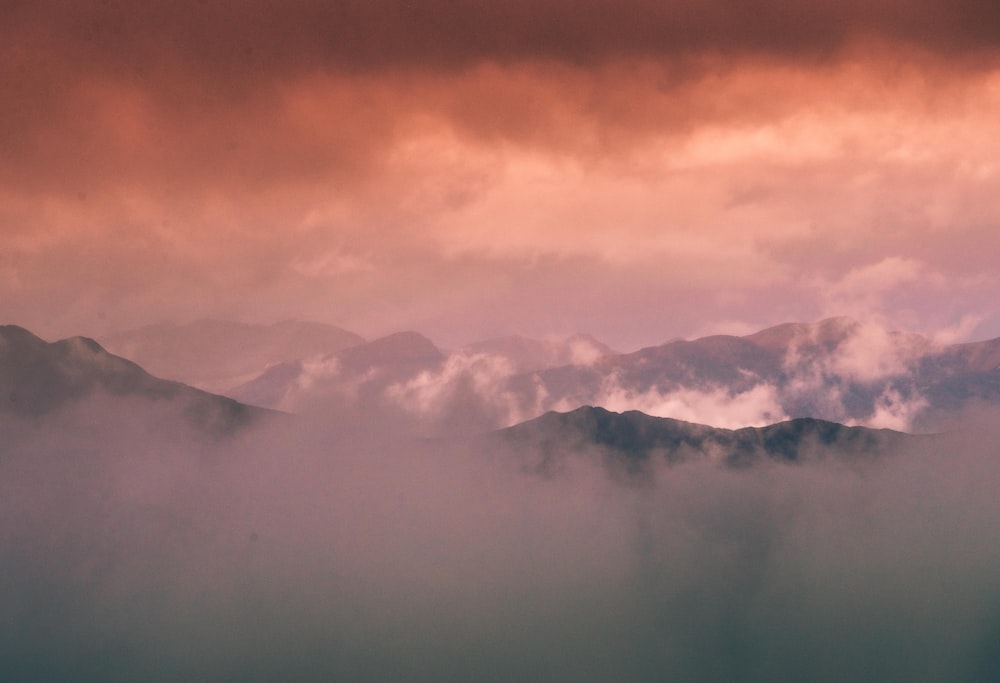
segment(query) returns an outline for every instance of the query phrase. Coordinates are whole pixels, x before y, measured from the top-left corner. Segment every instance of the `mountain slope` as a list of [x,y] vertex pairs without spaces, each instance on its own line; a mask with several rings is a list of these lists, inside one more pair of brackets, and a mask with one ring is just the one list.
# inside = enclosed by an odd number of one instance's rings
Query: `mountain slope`
[[163,380],[151,375],[135,363],[107,352],[94,340],[82,337],[75,337],[48,343],[20,326],[0,326],[0,413],[21,418],[42,417],[97,394],[121,401],[122,405],[138,400],[156,402],[180,411],[188,421],[206,429],[227,431],[267,412],[172,381]]

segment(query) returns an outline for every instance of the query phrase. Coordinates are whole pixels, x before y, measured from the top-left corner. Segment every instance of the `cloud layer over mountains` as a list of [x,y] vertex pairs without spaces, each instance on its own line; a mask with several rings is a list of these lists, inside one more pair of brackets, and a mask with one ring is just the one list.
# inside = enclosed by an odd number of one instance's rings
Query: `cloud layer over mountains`
[[[155,363],[176,379],[227,394],[245,403],[292,412],[324,412],[358,404],[421,424],[429,433],[488,430],[534,418],[549,410],[568,411],[587,404],[619,411],[632,410],[721,427],[761,426],[796,416],[901,430],[935,431],[954,426],[975,407],[988,412],[1000,399],[1000,343],[997,339],[956,345],[888,329],[880,323],[833,318],[810,324],[785,324],[743,336],[715,335],[694,340],[676,340],[630,353],[618,353],[591,337],[579,335],[559,341],[509,337],[488,340],[445,352],[418,332],[398,333],[366,342],[341,329],[290,323],[269,327],[209,322],[178,328],[148,328],[107,338],[111,350]],[[298,328],[313,329],[308,336],[288,336]]]
[[[571,427],[576,416],[550,417],[529,428],[564,447],[556,462],[529,441],[423,436],[419,424],[369,410],[362,402],[298,416],[260,416],[227,433],[206,431],[190,418],[183,393],[157,394],[160,380],[79,394],[37,415],[0,412],[0,602],[0,668],[21,680],[315,680],[515,681],[784,680],[983,681],[1000,674],[996,645],[1000,629],[996,487],[1000,479],[996,429],[988,424],[931,439],[804,423],[738,435],[670,421],[584,410],[582,426],[599,417],[592,447],[548,427],[554,418]],[[115,375],[117,362],[92,344],[51,344],[29,337],[38,358],[81,377],[81,363]],[[748,437],[779,455],[723,466],[718,446]],[[644,430],[657,450],[684,433],[686,458],[652,458],[630,449]],[[802,434],[811,457],[785,458]],[[602,433],[604,417],[619,426]],[[5,329],[4,357],[13,352]],[[62,364],[64,346],[74,363]]]

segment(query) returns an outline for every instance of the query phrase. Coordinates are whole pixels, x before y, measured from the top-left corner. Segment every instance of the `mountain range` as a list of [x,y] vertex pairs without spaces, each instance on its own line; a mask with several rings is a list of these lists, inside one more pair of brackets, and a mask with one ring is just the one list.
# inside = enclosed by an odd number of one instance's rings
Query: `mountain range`
[[[761,426],[803,418],[904,431],[936,431],[956,425],[958,418],[976,410],[989,415],[1000,408],[1000,339],[945,345],[914,334],[889,331],[846,318],[833,318],[814,323],[787,323],[744,336],[719,335],[676,341],[619,354],[592,338],[581,334],[561,341],[508,337],[487,340],[446,353],[418,332],[401,332],[370,341],[338,327],[290,321],[266,326],[208,320],[181,326],[152,326],[106,338],[132,355],[131,361],[109,352],[96,342],[79,336],[49,344],[16,325],[0,328],[0,383],[3,413],[22,416],[44,414],[95,390],[109,395],[182,400],[194,414],[213,413],[231,421],[255,413],[250,405],[296,412],[350,403],[375,411],[390,408],[450,427],[460,423],[480,432],[528,421],[552,411],[573,414],[580,406],[594,406],[629,415],[641,414],[721,427]],[[190,383],[227,384],[226,398],[186,385]]]
[[[638,410],[654,415],[730,427],[764,424],[801,417],[909,431],[932,431],[949,428],[972,410],[990,411],[1000,404],[1000,339],[958,344],[940,344],[919,335],[889,330],[847,318],[832,318],[813,323],[786,323],[745,336],[715,335],[692,340],[677,340],[627,353],[617,353],[591,336],[578,335],[559,341],[511,336],[482,341],[446,353],[416,331],[349,345],[350,337],[338,337],[346,346],[338,348],[332,342],[324,353],[302,354],[291,344],[271,356],[287,358],[249,372],[258,356],[253,345],[240,361],[240,344],[231,342],[231,359],[250,379],[229,385],[222,393],[251,404],[294,411],[310,409],[335,396],[392,404],[427,415],[439,414],[458,403],[481,405],[482,421],[500,427],[536,417],[549,410],[568,411],[583,405],[601,406],[617,411]],[[167,375],[178,380],[196,374],[193,365]]]
[[[651,416],[635,410],[618,413],[599,407],[584,406],[567,412],[551,412],[493,433],[497,440],[521,453],[536,453],[543,462],[551,462],[562,454],[596,450],[634,468],[655,460],[673,463],[704,457],[730,465],[748,464],[765,458],[793,462],[833,454],[839,457],[867,456],[895,449],[913,436],[894,431],[851,427],[813,418],[802,418],[757,428],[725,429],[674,419]],[[49,343],[22,328],[10,325],[0,327],[0,412],[19,418],[41,418],[96,394],[127,402],[142,400],[182,414],[201,428],[227,432],[268,412],[176,382],[157,378],[135,363],[105,351],[97,342],[80,336]],[[355,398],[371,399],[390,384],[440,366],[447,358],[427,338],[408,331],[354,346],[320,359],[341,382],[352,381],[369,395]],[[264,394],[290,377],[300,381],[311,368],[299,361],[275,365],[242,390],[251,397],[258,390],[259,403],[275,399]],[[739,353],[748,348],[744,342],[734,342],[732,338],[711,338],[693,343],[672,342],[661,354],[695,350],[687,358],[698,358],[698,350],[736,350],[736,359],[747,366],[756,356]],[[939,364],[989,368],[993,361],[985,346],[969,346],[942,353]],[[595,364],[645,356],[649,351],[623,356],[605,356]],[[554,373],[583,372],[592,366],[565,366]],[[724,367],[715,370],[717,379],[729,371]],[[703,357],[705,371],[713,369]]]
[[498,384],[519,374],[569,363],[589,363],[614,351],[589,335],[575,335],[563,340],[541,340],[518,336],[501,337],[471,344],[450,352],[442,351],[428,337],[408,330],[327,353],[272,365],[255,378],[223,393],[250,404],[290,411],[307,410],[337,397],[370,403],[407,402],[407,395],[425,388],[450,399],[456,388],[486,366],[493,382],[481,387],[476,399],[489,404],[493,399],[492,392],[507,391]]
[[689,341],[679,340],[629,353],[601,357],[591,364],[562,366],[511,377],[511,389],[528,403],[537,400],[542,409],[570,409],[580,405],[599,405],[643,409],[661,414],[658,408],[692,404],[708,396],[720,412],[753,402],[759,407],[755,422],[772,422],[781,418],[813,417],[827,420],[924,431],[946,428],[964,411],[974,406],[1000,406],[1000,339],[942,346],[918,335],[889,331],[845,318],[833,318],[810,324],[784,324],[745,336],[716,335]]
[[268,326],[221,320],[205,319],[182,325],[168,324],[151,325],[109,335],[98,339],[102,346],[112,353],[131,359],[155,375],[172,379],[213,392],[224,393],[260,374],[264,369],[272,365],[332,352],[364,343],[364,338],[341,328],[316,322],[282,321]]

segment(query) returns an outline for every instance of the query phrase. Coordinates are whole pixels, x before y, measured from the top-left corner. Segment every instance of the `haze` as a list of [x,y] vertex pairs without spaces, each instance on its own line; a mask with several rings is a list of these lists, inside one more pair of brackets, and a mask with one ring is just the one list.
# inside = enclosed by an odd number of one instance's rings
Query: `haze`
[[539,474],[529,452],[471,442],[414,440],[386,415],[345,412],[266,422],[228,437],[209,437],[161,400],[97,395],[34,422],[0,418],[0,597],[0,668],[19,681],[301,680],[306,681],[654,681],[675,677],[690,681],[775,680],[989,681],[997,675],[998,594],[996,430],[954,435],[927,448],[883,451],[869,459],[757,464],[733,470],[702,460],[675,466],[652,462],[646,478],[610,477],[598,454],[580,450]]

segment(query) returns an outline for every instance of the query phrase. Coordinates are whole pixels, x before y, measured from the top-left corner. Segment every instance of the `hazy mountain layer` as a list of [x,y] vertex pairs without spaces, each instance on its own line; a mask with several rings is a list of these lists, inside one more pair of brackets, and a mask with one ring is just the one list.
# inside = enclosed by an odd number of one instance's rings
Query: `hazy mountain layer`
[[496,338],[470,344],[462,348],[461,352],[468,355],[483,354],[497,357],[510,363],[512,372],[519,373],[536,371],[547,368],[569,365],[586,365],[601,357],[617,354],[611,348],[589,335],[578,334],[563,340],[539,340],[516,335]]
[[232,389],[230,395],[249,404],[286,410],[301,410],[333,403],[363,403],[377,410],[380,396],[388,387],[408,381],[422,372],[438,368],[446,357],[430,340],[415,332],[401,332],[348,348],[336,353],[276,364],[254,379]]
[[329,353],[306,355],[248,372],[249,380],[229,386],[228,395],[250,404],[295,411],[320,410],[332,400],[364,401],[373,407],[398,409],[447,430],[461,424],[484,429],[510,425],[538,416],[549,410],[566,411],[584,405],[597,405],[616,411],[638,410],[652,415],[732,428],[804,417],[897,430],[935,431],[957,425],[957,417],[1000,410],[1000,340],[943,346],[919,335],[896,332],[845,318],[834,318],[810,324],[787,323],[745,336],[718,335],[692,340],[677,340],[625,354],[615,354],[602,344],[582,334],[559,342],[510,337],[487,340],[445,355],[418,333],[403,333]]
[[562,341],[547,341],[516,337],[489,340],[446,354],[425,337],[412,331],[393,335],[335,353],[274,365],[253,380],[233,389],[228,395],[250,404],[292,411],[328,410],[338,403],[363,404],[373,410],[395,412],[400,419],[415,420],[432,432],[441,433],[456,429],[467,432],[488,429],[536,416],[539,412],[532,406],[520,407],[523,397],[513,394],[508,385],[509,378],[527,369],[571,362],[588,363],[612,351],[587,335],[578,335]]
[[152,325],[111,335],[100,340],[109,351],[135,361],[156,375],[180,381],[210,391],[224,393],[258,375],[267,367],[275,364],[334,352],[363,343],[364,339],[349,331],[330,325],[308,322],[288,321],[267,325],[257,325],[218,320],[201,320],[185,325]]
[[529,403],[541,396],[540,405],[548,409],[570,409],[579,405],[601,405],[617,410],[636,409],[662,416],[672,416],[715,424],[761,424],[786,418],[807,417],[905,429],[932,430],[948,426],[963,409],[975,404],[1000,405],[1000,339],[945,347],[917,335],[893,332],[845,318],[835,318],[812,324],[785,324],[743,337],[720,335],[689,341],[675,341],[627,354],[603,357],[591,364],[548,369],[511,379],[511,389]]

